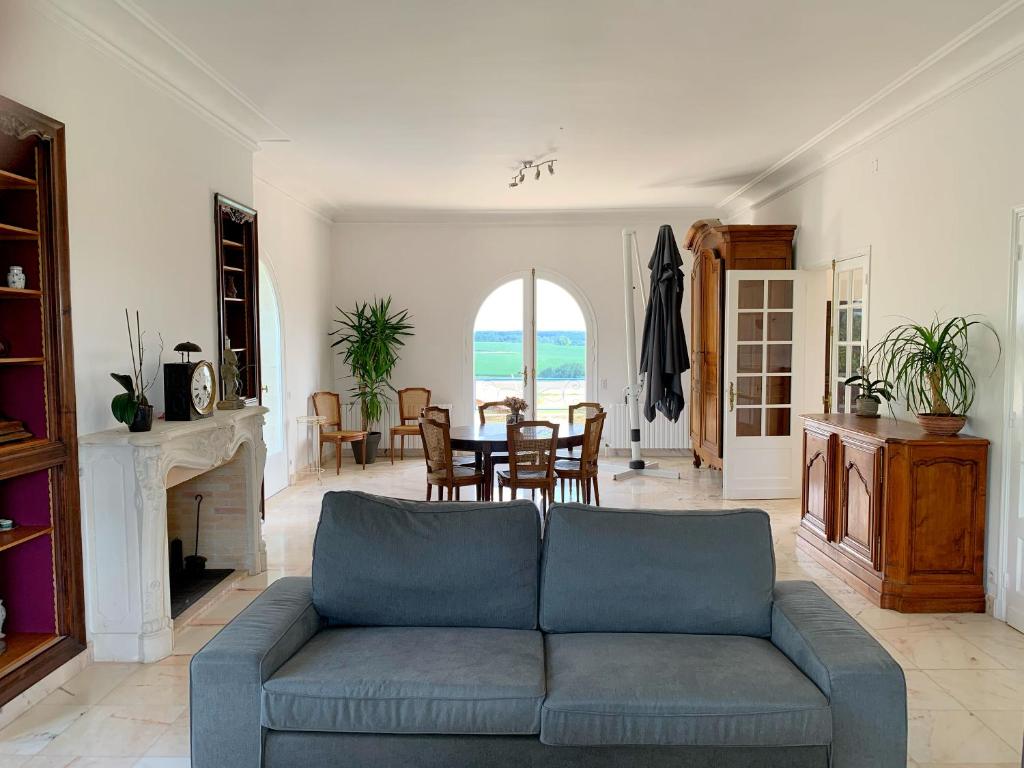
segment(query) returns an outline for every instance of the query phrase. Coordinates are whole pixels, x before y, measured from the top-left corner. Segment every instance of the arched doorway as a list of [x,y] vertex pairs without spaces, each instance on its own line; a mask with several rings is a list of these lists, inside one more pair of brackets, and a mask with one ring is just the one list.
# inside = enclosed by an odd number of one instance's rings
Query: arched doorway
[[259,266],[260,375],[263,388],[262,405],[270,409],[265,421],[264,438],[267,448],[264,478],[264,494],[268,498],[286,487],[288,483],[288,464],[285,413],[285,400],[282,321],[278,296],[270,271],[261,260]]
[[531,418],[567,423],[569,404],[596,398],[595,330],[592,311],[582,294],[562,277],[532,270],[527,273],[506,278],[483,299],[475,317],[472,334],[472,388],[474,407],[482,402],[499,401],[508,396],[522,397],[527,401]]

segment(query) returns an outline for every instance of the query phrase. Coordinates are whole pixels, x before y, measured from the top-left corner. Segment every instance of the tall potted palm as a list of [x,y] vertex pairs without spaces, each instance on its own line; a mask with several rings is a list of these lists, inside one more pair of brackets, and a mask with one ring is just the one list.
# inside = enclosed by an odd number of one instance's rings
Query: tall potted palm
[[966,361],[969,349],[968,331],[974,327],[984,328],[992,334],[1001,353],[998,336],[987,322],[967,316],[941,320],[937,318],[929,324],[904,323],[893,328],[872,348],[872,360],[882,378],[892,382],[897,394],[904,399],[907,409],[915,414],[923,429],[932,434],[947,436],[957,434],[965,425],[968,411],[973,404],[976,388],[976,380]]
[[357,461],[361,461],[366,450],[366,463],[374,462],[382,433],[373,429],[390,409],[391,393],[396,391],[390,380],[406,337],[413,336],[408,310],[391,311],[391,297],[365,302],[358,302],[351,313],[336,307],[340,317],[333,320],[340,325],[328,334],[339,337],[330,346],[340,348],[338,353],[349,368],[354,384],[350,390],[353,405],[359,404],[362,430],[369,433],[365,446],[362,441],[352,443],[352,449]]

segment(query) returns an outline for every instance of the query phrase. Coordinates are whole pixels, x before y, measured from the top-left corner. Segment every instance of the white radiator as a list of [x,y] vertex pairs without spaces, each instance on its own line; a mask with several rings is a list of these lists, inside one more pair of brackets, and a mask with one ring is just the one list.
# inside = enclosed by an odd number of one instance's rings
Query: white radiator
[[[659,413],[653,423],[648,423],[641,413],[641,449],[661,450],[688,449],[691,447],[689,433],[689,410],[685,408],[678,421],[673,423]],[[629,449],[630,445],[629,434],[629,418],[626,405],[622,403],[610,405],[607,409],[608,414],[603,435],[603,440],[607,447],[613,450]]]

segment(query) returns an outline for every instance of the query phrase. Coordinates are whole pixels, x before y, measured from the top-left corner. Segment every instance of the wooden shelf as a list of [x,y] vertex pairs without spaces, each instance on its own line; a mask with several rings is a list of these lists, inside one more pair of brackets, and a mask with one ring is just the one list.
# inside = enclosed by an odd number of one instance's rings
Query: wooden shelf
[[0,169],[0,189],[34,189],[37,185],[35,180],[12,172]]
[[45,361],[43,357],[0,357],[0,366],[27,365],[42,365]]
[[55,634],[41,633],[8,633],[4,640],[6,647],[5,651],[0,654],[0,678],[60,641],[61,637]]
[[0,287],[0,299],[4,298],[19,299],[26,299],[41,298],[42,294],[41,290],[12,288],[4,287]]
[[242,249],[246,246],[242,243],[224,238],[221,241],[225,247],[229,247]]
[[229,302],[244,303],[246,299],[238,297],[224,297],[224,302]]
[[33,240],[38,238],[38,231],[24,228],[2,223],[0,223],[0,240]]
[[48,526],[18,526],[12,530],[6,531],[0,531],[0,552],[36,538],[52,533],[52,527]]
[[245,270],[239,267],[230,266],[228,265],[224,265],[223,268],[226,271],[244,273]]

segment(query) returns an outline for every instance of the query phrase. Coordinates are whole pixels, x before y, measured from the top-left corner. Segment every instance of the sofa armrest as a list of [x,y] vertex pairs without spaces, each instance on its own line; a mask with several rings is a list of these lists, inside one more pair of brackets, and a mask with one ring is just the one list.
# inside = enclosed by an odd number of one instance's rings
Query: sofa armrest
[[192,764],[195,768],[257,768],[262,765],[263,730],[261,724],[261,696],[263,683],[318,632],[322,622],[312,604],[312,582],[310,578],[290,577],[276,581],[223,629],[193,657],[190,667],[190,693]]
[[907,705],[905,679],[901,668],[878,642],[814,583],[805,581],[785,581],[775,584],[771,640],[829,699],[833,717],[832,768],[905,768],[907,759]]

